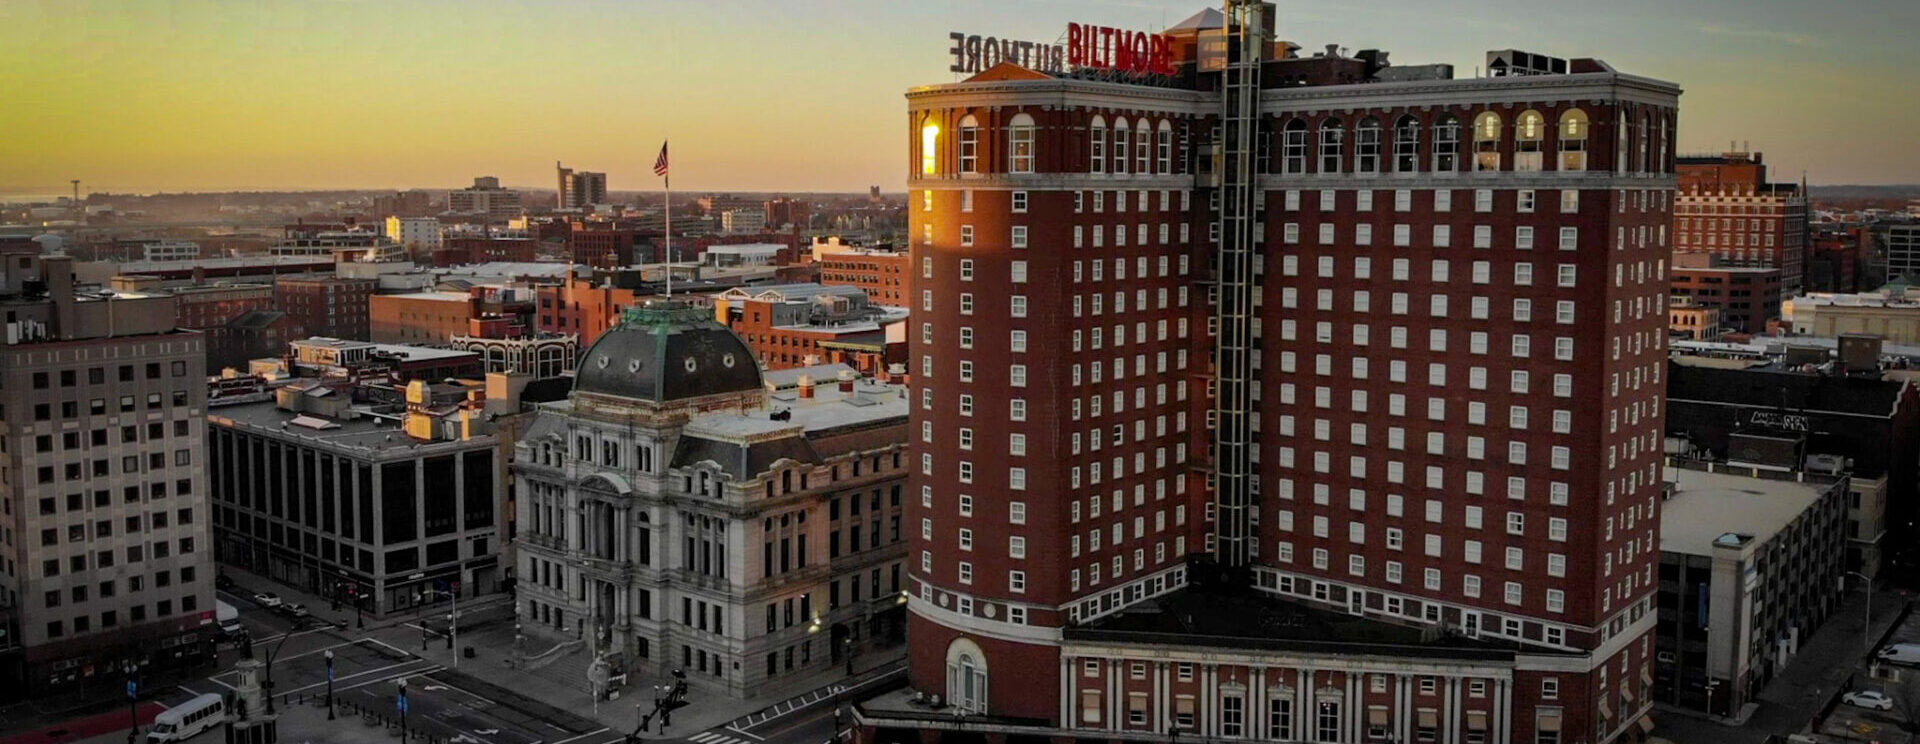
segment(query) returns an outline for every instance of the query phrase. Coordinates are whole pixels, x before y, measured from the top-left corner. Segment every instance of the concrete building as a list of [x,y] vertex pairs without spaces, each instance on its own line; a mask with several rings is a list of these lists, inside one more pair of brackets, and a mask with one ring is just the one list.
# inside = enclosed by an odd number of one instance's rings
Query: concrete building
[[447,211],[452,214],[483,217],[492,221],[501,221],[519,216],[524,212],[519,191],[499,187],[499,179],[491,177],[477,177],[471,187],[447,192]]
[[720,212],[720,225],[722,232],[732,234],[755,233],[763,232],[768,228],[767,212],[761,207],[741,207]]
[[1718,255],[1730,266],[1779,268],[1783,291],[1788,298],[1804,291],[1805,249],[1809,227],[1806,196],[1797,183],[1770,183],[1761,153],[1740,151],[1712,155],[1681,157],[1677,161],[1678,189],[1674,204],[1674,253],[1706,253]]
[[1877,335],[1898,344],[1920,344],[1920,297],[1909,297],[1909,289],[1898,284],[1875,292],[1845,294],[1812,293],[1790,298],[1783,302],[1783,314],[1796,334],[1825,337],[1853,334]]
[[582,210],[591,211],[594,206],[607,203],[606,173],[578,171],[564,167],[556,160],[557,186],[557,197],[556,208],[563,210]]
[[[1389,67],[1382,51],[1297,57],[1274,34],[1272,4],[1235,0],[1164,31],[1167,68],[1148,78],[991,66],[968,80],[909,90],[909,223],[915,273],[910,330],[917,467],[910,479],[910,686],[943,706],[914,705],[908,692],[861,706],[862,733],[884,742],[933,725],[955,737],[1268,738],[1614,742],[1650,728],[1653,536],[1657,525],[1667,280],[1678,87],[1590,60],[1490,51],[1491,78],[1454,80],[1449,65]],[[1174,615],[1224,593],[1280,609],[1203,619]]]
[[405,387],[405,406],[355,404],[352,382],[305,380],[276,389],[276,401],[222,406],[209,417],[209,471],[213,486],[214,532],[221,561],[380,616],[417,606],[423,590],[445,586],[467,598],[500,591],[511,567],[501,559],[506,539],[506,473],[495,438],[486,428],[477,389],[416,381]]
[[1682,459],[1828,476],[1845,473],[1851,490],[1847,515],[1846,568],[1876,577],[1884,575],[1904,585],[1911,581],[1920,557],[1911,546],[1920,543],[1920,535],[1907,526],[1920,514],[1915,465],[1920,462],[1920,391],[1912,380],[1883,376],[1870,361],[1846,371],[1832,369],[1826,349],[1789,349],[1783,359],[1739,363],[1679,354],[1667,367],[1666,452]]
[[1920,223],[1889,225],[1881,237],[1882,251],[1886,265],[1886,276],[1889,281],[1902,280],[1910,284],[1920,282]]
[[442,245],[442,227],[440,221],[433,217],[412,217],[390,216],[385,220],[385,234],[389,239],[412,252],[430,254]]
[[197,243],[189,241],[162,240],[142,243],[141,260],[157,262],[191,261],[201,258],[201,246]]
[[234,318],[251,311],[273,308],[273,288],[270,284],[242,282],[182,285],[168,287],[157,277],[145,275],[120,275],[109,281],[109,289],[120,292],[166,293],[176,297],[176,326],[183,329],[206,330],[223,326]]
[[398,246],[384,234],[370,230],[355,228],[340,230],[323,230],[295,229],[302,226],[289,226],[287,236],[269,246],[269,255],[277,257],[325,257],[332,261],[340,251],[364,251]]
[[273,281],[274,300],[276,307],[294,318],[308,334],[361,341],[370,339],[369,315],[370,301],[379,283],[373,278],[344,278],[326,274],[302,273],[277,277]]
[[1781,317],[1783,287],[1781,270],[1777,268],[1729,265],[1720,255],[1709,253],[1678,253],[1673,256],[1671,297],[1689,299],[1694,305],[1718,310],[1721,325],[1737,333],[1760,334],[1768,331],[1768,321]]
[[126,663],[137,664],[142,675],[185,671],[213,663],[214,569],[209,539],[203,420],[206,394],[203,336],[174,328],[176,299],[164,293],[103,292],[74,287],[71,258],[39,255],[35,250],[0,254],[0,307],[7,321],[0,351],[0,437],[5,465],[0,471],[0,585],[0,688],[31,694],[118,687]]
[[1657,701],[1730,717],[1750,701],[1797,653],[1802,643],[1823,623],[1839,601],[1843,585],[1843,553],[1848,478],[1799,477],[1762,470],[1732,468],[1717,472],[1670,467],[1659,530],[1657,661],[1653,694]]
[[819,683],[816,673],[836,668],[845,652],[872,653],[899,643],[903,634],[904,476],[908,470],[905,389],[855,380],[795,380],[793,388],[768,390],[748,348],[704,309],[662,302],[633,310],[584,353],[569,401],[543,404],[515,451],[513,470],[519,492],[519,624],[533,638],[585,644],[613,672],[639,668],[654,674],[684,668],[692,683],[738,699]]

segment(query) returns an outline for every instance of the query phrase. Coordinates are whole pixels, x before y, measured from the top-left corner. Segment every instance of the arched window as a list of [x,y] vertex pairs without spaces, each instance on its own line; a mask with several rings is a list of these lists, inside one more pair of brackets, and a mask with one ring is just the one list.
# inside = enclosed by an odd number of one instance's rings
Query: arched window
[[1368,117],[1360,122],[1355,133],[1355,173],[1378,173],[1380,169],[1381,141],[1382,133],[1380,121],[1373,117]]
[[1163,119],[1158,125],[1157,138],[1157,165],[1156,172],[1163,174],[1173,174],[1171,155],[1172,155],[1173,130],[1169,121]]
[[1589,124],[1588,116],[1580,109],[1572,109],[1562,114],[1558,128],[1558,150],[1559,154],[1558,171],[1584,171],[1587,167],[1587,159]]
[[1436,119],[1433,129],[1434,133],[1433,148],[1433,172],[1457,172],[1460,166],[1459,153],[1461,132],[1459,119],[1450,114],[1443,114]]
[[1473,133],[1474,145],[1474,171],[1496,171],[1501,170],[1500,142],[1503,125],[1499,115],[1487,110],[1474,119]]
[[1112,174],[1124,174],[1128,172],[1128,161],[1130,153],[1130,136],[1129,125],[1126,119],[1122,118],[1116,121],[1112,135]]
[[1104,173],[1106,168],[1106,157],[1107,131],[1105,121],[1103,117],[1096,115],[1092,119],[1089,125],[1089,137],[1091,150],[1090,159],[1090,173]]
[[960,637],[951,643],[947,652],[947,699],[950,704],[967,713],[984,714],[988,712],[988,670],[985,656],[974,642]]
[[1614,167],[1616,174],[1625,174],[1628,170],[1630,157],[1629,152],[1629,131],[1630,127],[1627,113],[1623,107],[1619,112],[1616,126],[1617,138],[1616,150],[1613,154]]
[[923,119],[920,146],[921,174],[932,176],[938,172],[938,149],[939,127],[930,116]]
[[1543,169],[1543,150],[1545,131],[1544,117],[1536,111],[1529,110],[1522,113],[1516,121],[1516,139],[1514,169],[1518,171],[1539,171]]
[[1396,124],[1394,138],[1394,171],[1399,172],[1414,172],[1418,171],[1420,130],[1420,123],[1415,117],[1408,115],[1402,117]]
[[1035,125],[1032,117],[1023,113],[1014,116],[1008,124],[1008,172],[1018,174],[1034,173],[1035,149]]
[[1153,129],[1150,121],[1143,118],[1138,121],[1136,127],[1138,134],[1135,145],[1135,159],[1134,172],[1141,174],[1149,174],[1153,173],[1151,158],[1152,151]]
[[1342,147],[1345,133],[1342,120],[1331,118],[1322,123],[1319,134],[1319,173],[1337,173],[1341,172]]
[[1282,136],[1282,172],[1288,174],[1303,174],[1307,172],[1308,145],[1308,126],[1303,120],[1294,119],[1284,125]]
[[959,169],[961,173],[978,173],[978,136],[979,132],[977,120],[971,114],[961,120],[958,126],[959,162]]

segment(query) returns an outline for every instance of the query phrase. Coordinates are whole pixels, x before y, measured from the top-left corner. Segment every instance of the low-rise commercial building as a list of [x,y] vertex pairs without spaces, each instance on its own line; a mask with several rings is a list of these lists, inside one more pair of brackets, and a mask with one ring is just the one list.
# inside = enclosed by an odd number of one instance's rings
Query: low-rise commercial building
[[1660,524],[1654,697],[1657,701],[1729,716],[1751,700],[1787,664],[1838,603],[1843,585],[1843,551],[1848,489],[1846,476],[1831,478],[1780,473],[1759,468],[1717,468],[1718,472],[1669,467]]
[[1782,276],[1779,268],[1733,266],[1715,253],[1679,253],[1674,256],[1671,281],[1671,295],[1676,298],[1686,298],[1698,306],[1719,309],[1721,325],[1735,331],[1748,334],[1765,333],[1769,321],[1781,316]]
[[874,304],[904,307],[910,306],[910,254],[906,251],[862,247],[843,243],[839,237],[815,240],[811,246],[813,262],[818,266],[820,284],[853,286],[863,289]]
[[[869,375],[878,375],[890,364],[906,362],[904,328],[892,328],[906,320],[907,313],[904,307],[884,307],[871,304],[865,292],[857,287],[804,283],[735,288],[714,296],[714,314],[744,339],[764,367],[771,370],[844,362]],[[889,347],[890,332],[896,343]]]
[[1797,334],[1831,337],[1846,334],[1870,334],[1882,336],[1895,343],[1906,344],[1920,344],[1920,298],[1910,297],[1907,287],[1895,285],[1875,292],[1843,294],[1837,293],[1812,293],[1788,299],[1782,305],[1784,316]]

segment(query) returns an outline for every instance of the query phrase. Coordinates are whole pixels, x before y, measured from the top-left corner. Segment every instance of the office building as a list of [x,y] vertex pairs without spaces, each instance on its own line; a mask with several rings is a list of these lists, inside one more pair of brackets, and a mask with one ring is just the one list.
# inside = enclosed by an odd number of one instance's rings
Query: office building
[[871,248],[843,243],[837,236],[823,240],[815,238],[810,247],[812,261],[819,269],[818,281],[823,284],[860,287],[875,304],[902,307],[910,307],[910,255],[905,251],[897,251],[885,248]]
[[1718,310],[1721,324],[1731,331],[1748,334],[1762,334],[1768,331],[1768,321],[1781,317],[1782,293],[1782,276],[1779,268],[1729,265],[1720,255],[1709,253],[1681,253],[1673,255],[1671,293],[1673,298],[1685,298],[1700,307]]
[[582,210],[591,211],[595,205],[605,204],[607,200],[606,173],[579,171],[563,167],[556,160],[557,186],[557,199],[556,208],[564,210]]
[[39,254],[37,247],[0,255],[0,305],[7,319],[0,355],[0,433],[9,466],[0,468],[0,523],[0,629],[0,687],[36,694],[118,687],[127,663],[138,664],[141,676],[184,671],[213,664],[214,568],[209,541],[203,417],[206,394],[203,336],[174,328],[176,299],[165,293],[117,292],[75,287],[71,257]]
[[518,623],[532,638],[585,642],[599,661],[656,675],[682,668],[692,683],[737,699],[811,688],[848,653],[877,654],[899,645],[903,631],[904,479],[908,470],[905,389],[851,378],[816,381],[802,374],[786,386],[764,380],[748,348],[704,309],[661,302],[632,310],[584,352],[569,400],[544,404],[517,445],[512,468],[518,492]]
[[422,590],[444,587],[468,598],[502,590],[509,566],[503,565],[506,473],[474,387],[414,381],[403,388],[405,406],[357,404],[353,381],[303,380],[276,389],[274,401],[222,406],[207,417],[209,467],[214,503],[214,533],[221,561],[379,617],[418,606]]
[[759,233],[767,230],[769,223],[766,211],[759,207],[743,207],[720,212],[720,225],[722,233],[737,234]]
[[385,234],[388,239],[411,252],[419,252],[429,255],[442,245],[442,227],[439,220],[433,217],[412,217],[390,216],[385,221]]
[[881,741],[921,726],[1039,736],[1364,739],[1610,743],[1651,727],[1653,542],[1658,506],[1669,226],[1678,88],[1592,60],[1492,51],[1489,78],[1453,80],[1450,66],[1391,67],[1377,50],[1298,57],[1273,35],[1273,5],[1235,0],[1149,40],[1168,55],[1165,69],[1143,77],[1084,68],[1053,74],[1002,62],[964,81],[909,90],[910,214],[915,270],[910,338],[916,465],[909,478],[911,689],[941,699],[938,710],[902,693],[862,706],[861,729]]
[[1801,477],[1758,469],[1668,468],[1669,486],[1659,527],[1657,656],[1654,695],[1658,701],[1722,716],[1733,716],[1790,662],[1839,603],[1843,586],[1843,546],[1848,485],[1845,477]]
[[[846,364],[870,376],[877,376],[891,363],[906,363],[905,327],[891,328],[908,320],[905,308],[874,305],[860,287],[805,283],[738,287],[713,296],[714,317],[732,329],[749,346],[764,369],[775,370],[830,364]],[[889,333],[899,339],[889,353]]]
[[369,339],[377,343],[441,345],[458,335],[510,338],[524,336],[533,330],[534,288],[523,286],[482,286],[472,287],[464,292],[440,290],[391,295],[373,295],[369,301]]
[[447,211],[452,214],[483,217],[491,221],[501,221],[520,216],[523,211],[520,192],[500,187],[498,179],[493,177],[477,177],[471,187],[447,191]]
[[1777,268],[1781,273],[1783,293],[1789,297],[1804,291],[1805,251],[1808,229],[1807,199],[1799,184],[1769,182],[1761,153],[1737,151],[1714,155],[1681,157],[1677,161],[1678,191],[1674,208],[1674,253],[1713,253],[1731,266]]
[[1888,281],[1899,280],[1908,283],[1920,282],[1920,223],[1912,224],[1895,224],[1887,226],[1881,238],[1886,269],[1885,275]]
[[273,282],[275,307],[294,318],[299,325],[312,335],[363,341],[369,340],[369,304],[379,284],[375,278],[344,278],[326,274],[303,273],[276,277]]

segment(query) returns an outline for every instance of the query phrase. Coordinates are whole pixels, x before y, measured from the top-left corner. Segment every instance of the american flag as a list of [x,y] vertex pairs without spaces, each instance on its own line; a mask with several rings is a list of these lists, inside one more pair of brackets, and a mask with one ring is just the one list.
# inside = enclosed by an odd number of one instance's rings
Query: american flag
[[662,147],[653,168],[655,175],[663,177],[667,175],[669,163],[667,143],[663,141]]

